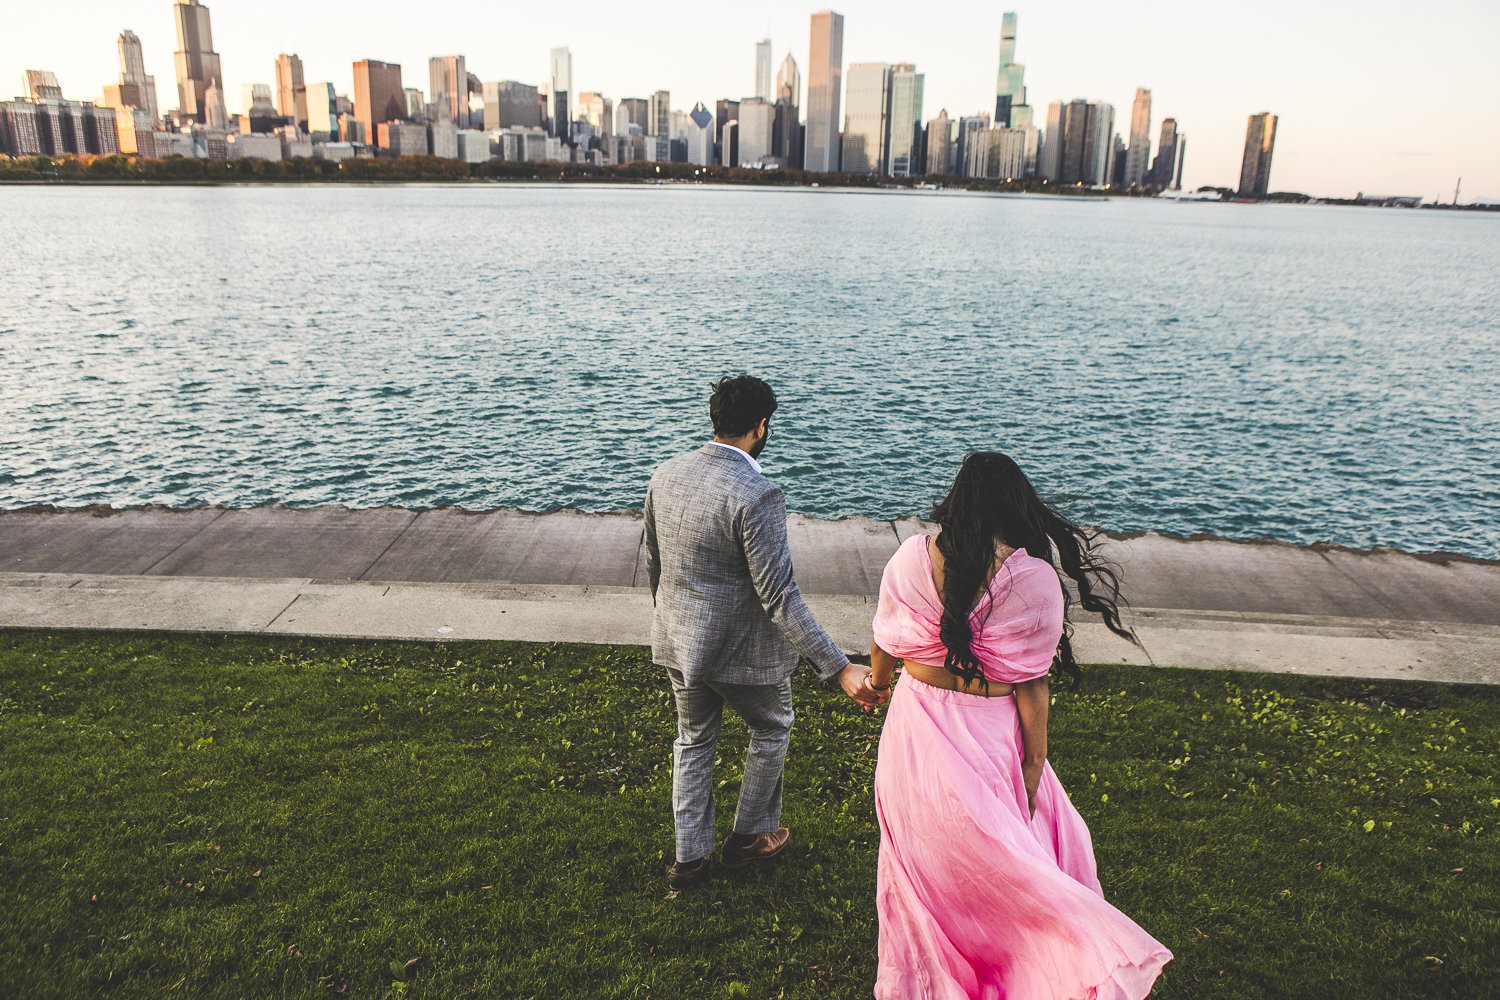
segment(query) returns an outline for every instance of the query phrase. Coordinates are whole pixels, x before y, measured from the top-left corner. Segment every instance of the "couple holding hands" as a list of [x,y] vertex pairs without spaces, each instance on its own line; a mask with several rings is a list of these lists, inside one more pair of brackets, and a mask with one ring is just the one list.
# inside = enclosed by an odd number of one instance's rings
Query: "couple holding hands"
[[[672,765],[676,857],[667,878],[675,890],[707,880],[716,846],[713,767],[724,705],[745,719],[750,737],[733,830],[719,852],[723,867],[736,868],[779,855],[791,840],[780,820],[783,766],[793,720],[790,677],[801,656],[869,711],[890,700],[880,739],[874,789],[880,837],[876,884],[879,933],[875,997],[891,1000],[967,998],[1137,998],[1147,995],[1171,952],[1103,898],[1087,827],[1047,762],[1048,678],[1054,668],[1076,681],[1079,671],[1069,640],[1061,572],[1071,579],[1082,604],[1123,637],[1117,577],[1090,551],[1092,536],[1049,507],[1011,458],[994,452],[970,453],[932,517],[941,532],[907,538],[884,567],[868,667],[852,664],[812,615],[795,582],[787,542],[785,498],[758,465],[777,403],[770,385],[748,375],[716,382],[710,401],[714,441],[662,464],[652,476],[645,505],[647,565],[654,603],[652,657],[671,679],[678,722]],[[906,679],[892,688],[898,663]]]

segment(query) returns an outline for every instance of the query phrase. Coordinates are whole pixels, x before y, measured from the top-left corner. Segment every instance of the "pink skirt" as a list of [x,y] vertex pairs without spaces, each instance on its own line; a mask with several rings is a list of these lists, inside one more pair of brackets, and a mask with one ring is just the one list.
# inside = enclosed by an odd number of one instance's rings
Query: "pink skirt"
[[1049,764],[1044,769],[1033,816],[1029,816],[1022,772],[1022,737],[1013,697],[990,698],[939,689],[909,677],[896,686],[883,728],[875,777],[876,807],[881,836],[877,877],[880,957],[874,995],[882,1000],[1054,1000],[1113,1000],[1145,997],[1172,953],[1103,898],[1088,830]]

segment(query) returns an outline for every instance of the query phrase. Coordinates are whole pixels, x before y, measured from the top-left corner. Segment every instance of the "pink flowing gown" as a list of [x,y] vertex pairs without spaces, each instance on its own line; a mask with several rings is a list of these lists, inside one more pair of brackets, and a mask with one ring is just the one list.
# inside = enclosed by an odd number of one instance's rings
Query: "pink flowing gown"
[[[882,729],[875,779],[876,810],[881,834],[877,875],[879,933],[876,996],[882,1000],[1053,1000],[1113,1000],[1146,996],[1172,953],[1103,898],[1089,831],[1048,763],[1037,792],[1035,815],[1029,813],[1022,772],[1023,742],[1015,699],[945,691],[910,677],[896,686]],[[971,616],[974,651],[990,681],[1015,684],[1047,675],[1062,630],[1063,608],[1060,580],[1050,564],[1019,549],[1009,556]],[[885,568],[873,629],[876,642],[895,657],[941,665],[947,653],[939,637],[942,603],[933,581],[926,535],[917,535],[903,543]]]

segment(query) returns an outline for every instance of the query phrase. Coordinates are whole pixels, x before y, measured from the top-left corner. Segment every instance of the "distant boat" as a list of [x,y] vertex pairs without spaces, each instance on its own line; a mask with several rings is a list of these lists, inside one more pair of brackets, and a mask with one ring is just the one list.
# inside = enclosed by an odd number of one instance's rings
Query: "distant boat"
[[1221,201],[1222,197],[1219,191],[1195,191],[1173,190],[1163,190],[1156,197],[1160,199],[1176,201]]

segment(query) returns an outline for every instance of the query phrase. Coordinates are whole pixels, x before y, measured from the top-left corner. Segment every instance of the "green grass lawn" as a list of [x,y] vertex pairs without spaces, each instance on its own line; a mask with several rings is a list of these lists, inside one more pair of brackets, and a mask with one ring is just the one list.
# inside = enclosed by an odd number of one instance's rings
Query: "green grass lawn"
[[[0,996],[849,997],[868,996],[875,964],[874,868],[878,839],[870,790],[879,722],[801,674],[784,809],[794,844],[779,861],[670,898],[663,873],[670,860],[670,743],[675,729],[666,680],[641,649],[492,643],[424,644],[139,634],[0,631]],[[1115,667],[1090,669],[1081,693],[1058,690],[1052,716],[1052,762],[1090,825],[1108,898],[1176,952],[1154,995],[1168,997],[1415,997],[1500,995],[1500,697],[1490,690]],[[728,724],[721,766],[721,835],[728,831],[746,733]]]

